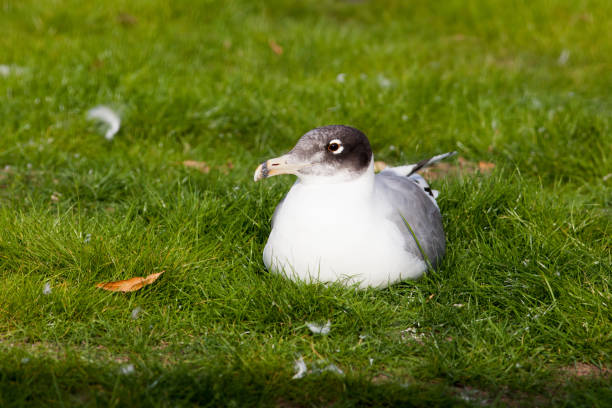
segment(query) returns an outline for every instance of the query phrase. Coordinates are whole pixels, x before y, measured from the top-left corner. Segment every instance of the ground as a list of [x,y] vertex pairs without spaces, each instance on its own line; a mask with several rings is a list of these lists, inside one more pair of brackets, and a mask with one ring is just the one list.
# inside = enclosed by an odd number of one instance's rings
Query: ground
[[[611,228],[612,180],[612,3],[606,0],[512,1],[319,1],[297,2],[108,0],[103,2],[3,0],[0,4],[0,406],[336,406],[604,406],[612,400]],[[431,182],[439,192],[449,252],[437,271],[419,280],[378,291],[296,284],[266,273],[261,257],[274,207],[293,181],[290,175],[255,184],[251,178],[258,163],[287,151],[305,131],[325,124],[349,124],[368,134],[377,159],[396,166],[455,149],[461,158],[450,160],[451,172]],[[165,271],[155,283],[130,294],[105,292],[95,284]],[[86,118],[87,110],[103,103],[121,115],[121,129],[111,142],[104,139],[105,127]],[[313,335],[305,323],[331,323],[329,335]],[[309,373],[293,380],[295,361],[303,358]]]

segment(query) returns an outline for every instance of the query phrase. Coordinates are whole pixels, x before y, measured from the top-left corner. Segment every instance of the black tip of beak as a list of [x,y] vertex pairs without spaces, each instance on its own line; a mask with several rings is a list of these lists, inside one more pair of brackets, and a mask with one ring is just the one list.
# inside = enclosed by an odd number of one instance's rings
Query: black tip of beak
[[269,170],[267,165],[267,161],[262,163],[261,172],[262,179],[263,178],[267,178],[269,174]]

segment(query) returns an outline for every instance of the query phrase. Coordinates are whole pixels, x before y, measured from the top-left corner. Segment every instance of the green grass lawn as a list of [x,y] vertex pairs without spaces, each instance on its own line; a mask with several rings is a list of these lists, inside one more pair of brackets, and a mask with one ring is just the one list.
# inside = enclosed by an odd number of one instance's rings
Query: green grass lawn
[[[607,0],[511,1],[279,1],[150,1],[2,0],[0,12],[0,406],[337,406],[605,406],[612,401],[612,224],[612,2]],[[293,177],[281,177],[255,184],[251,175],[260,161],[286,152],[306,130],[326,124],[349,124],[368,134],[377,159],[397,166],[453,149],[470,162],[495,162],[494,172],[435,180],[447,235],[447,256],[436,273],[383,290],[357,291],[347,287],[297,284],[266,273],[261,257],[274,207],[290,187]],[[85,118],[87,110],[102,103],[120,112],[123,126],[112,142],[103,139],[104,129]],[[97,290],[94,284],[164,271],[164,275],[152,285],[130,295]],[[330,323],[328,336],[312,335],[305,322]],[[302,357],[311,373],[301,379],[292,379],[295,361]],[[210,167],[208,174],[180,165],[185,160],[205,161]],[[345,375],[322,370],[334,363]]]

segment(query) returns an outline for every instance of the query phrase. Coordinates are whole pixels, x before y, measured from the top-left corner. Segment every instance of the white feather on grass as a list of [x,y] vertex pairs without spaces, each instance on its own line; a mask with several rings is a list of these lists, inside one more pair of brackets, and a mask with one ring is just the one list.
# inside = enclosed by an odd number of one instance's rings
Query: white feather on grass
[[331,322],[327,320],[327,323],[323,326],[313,323],[306,322],[306,324],[310,331],[314,334],[327,335],[330,331],[331,326]]
[[344,376],[344,372],[334,364],[329,364],[329,365],[325,367],[322,371],[327,371],[332,372],[338,375],[343,376]]
[[294,362],[295,375],[291,378],[294,379],[298,379],[302,378],[306,375],[307,371],[307,367],[302,357],[299,358],[299,359]]
[[117,113],[111,109],[105,106],[98,106],[91,109],[87,112],[87,118],[91,120],[98,120],[103,122],[109,126],[108,130],[106,131],[105,138],[110,141],[114,138],[115,134],[119,131],[120,127],[121,121]]
[[123,375],[129,375],[134,374],[135,370],[135,368],[133,364],[125,364],[120,367],[120,373]]
[[0,64],[0,76],[5,77],[7,77],[11,75],[20,75],[24,73],[25,69],[22,67],[17,66],[13,65]]
[[131,319],[134,320],[138,319],[139,315],[142,310],[142,308],[141,307],[137,307],[133,309],[131,313]]
[[294,362],[294,369],[295,373],[292,379],[299,379],[304,377],[307,375],[320,375],[325,372],[329,372],[333,373],[337,375],[344,376],[344,372],[338,367],[334,364],[329,364],[323,368],[319,365],[325,361],[320,361],[311,365],[311,370],[309,370],[307,365],[304,361],[302,356]]

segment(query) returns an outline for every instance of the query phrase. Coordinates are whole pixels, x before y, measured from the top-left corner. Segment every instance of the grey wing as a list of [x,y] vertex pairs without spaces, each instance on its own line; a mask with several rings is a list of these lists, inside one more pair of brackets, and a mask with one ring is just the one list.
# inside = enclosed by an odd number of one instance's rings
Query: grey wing
[[435,202],[417,181],[405,176],[399,176],[390,172],[383,172],[376,175],[375,183],[376,193],[388,201],[394,209],[390,217],[404,235],[406,250],[422,259],[421,252],[412,234],[406,224],[410,225],[423,251],[434,268],[445,253],[445,238],[440,211]]

